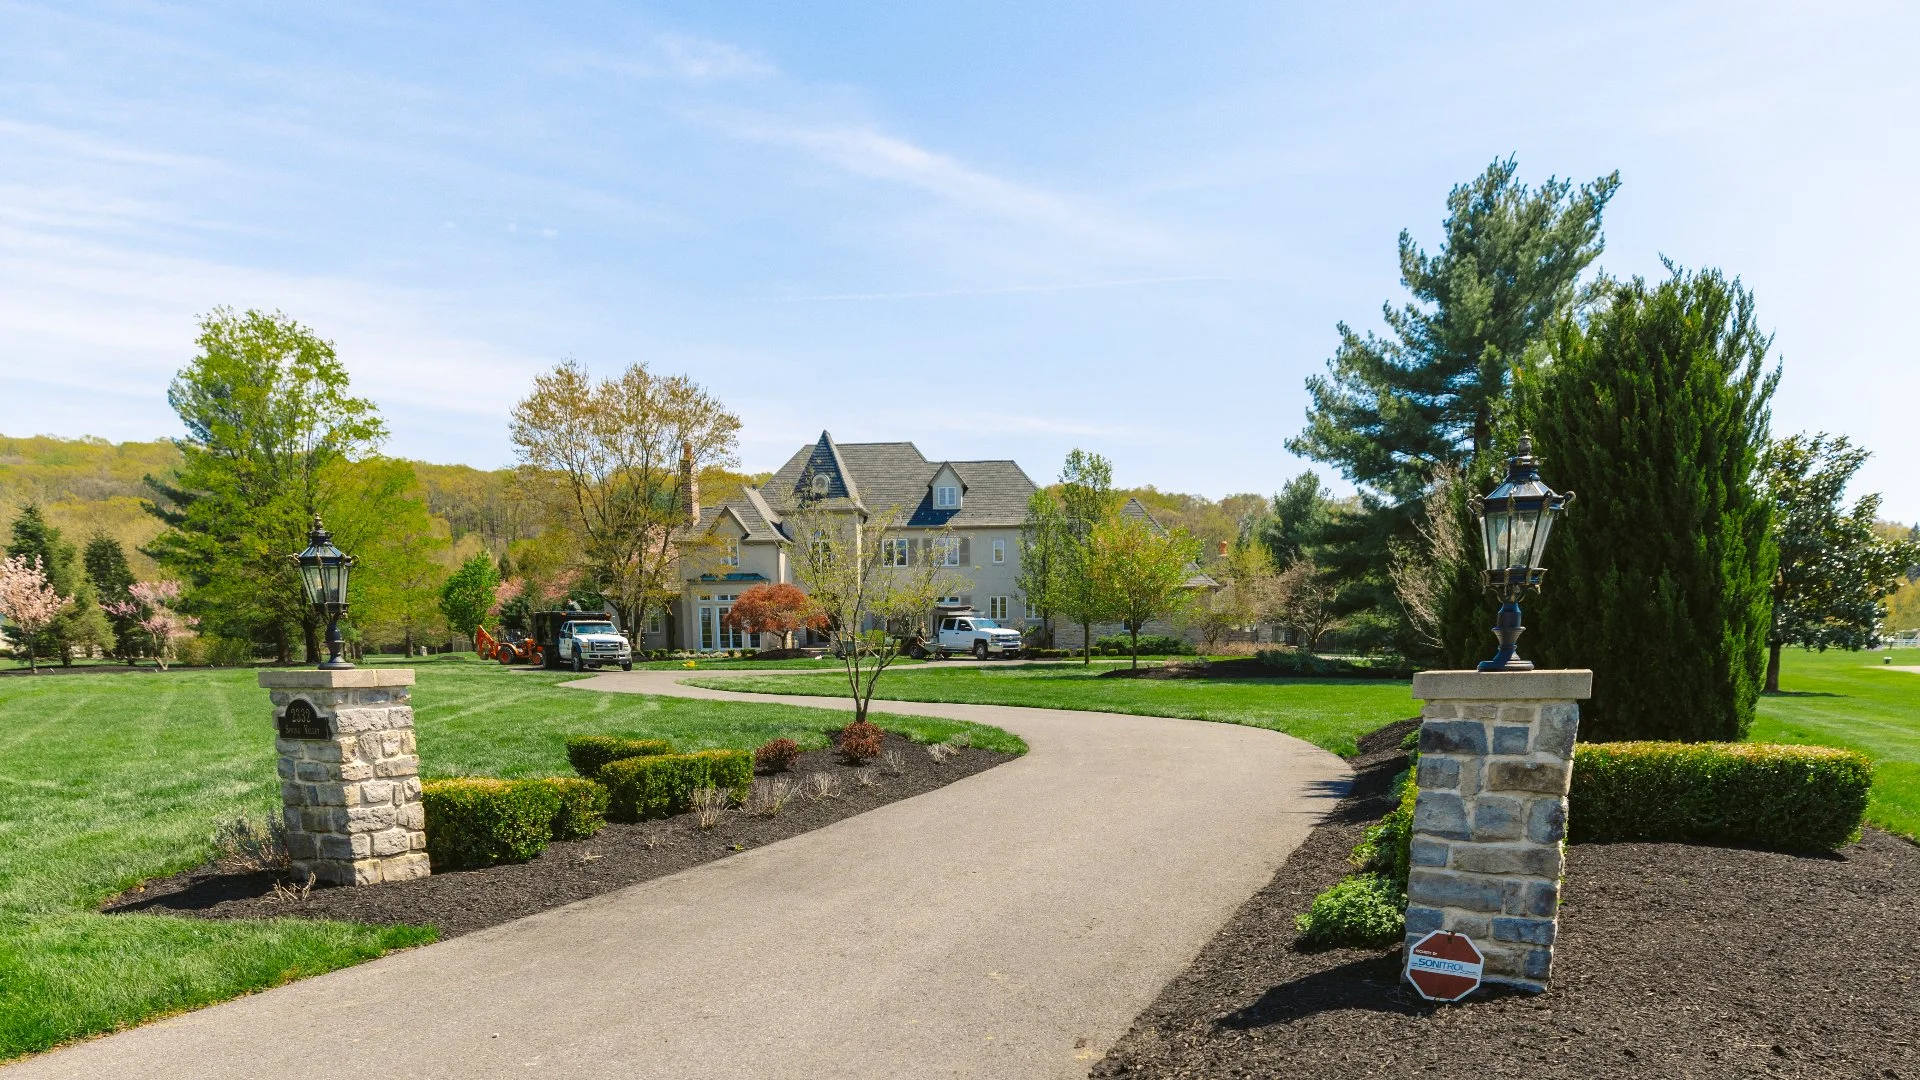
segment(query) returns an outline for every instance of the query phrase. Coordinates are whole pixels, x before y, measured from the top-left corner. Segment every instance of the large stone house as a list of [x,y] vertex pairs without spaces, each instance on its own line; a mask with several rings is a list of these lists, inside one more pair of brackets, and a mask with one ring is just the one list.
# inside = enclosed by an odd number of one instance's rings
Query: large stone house
[[[838,444],[824,431],[816,443],[801,448],[764,484],[714,506],[700,506],[696,488],[684,494],[693,520],[689,531],[710,540],[699,558],[687,559],[683,591],[671,611],[653,616],[644,630],[645,647],[706,651],[763,647],[754,637],[726,625],[724,618],[741,592],[761,583],[796,583],[786,516],[804,495],[821,510],[871,515],[897,507],[903,513],[903,533],[910,541],[941,534],[952,539],[937,557],[946,558],[966,584],[945,602],[970,605],[981,613],[1023,627],[1027,615],[1018,590],[1020,531],[1035,484],[1013,460],[931,461],[911,442]],[[925,551],[931,546],[917,541],[912,550]]]

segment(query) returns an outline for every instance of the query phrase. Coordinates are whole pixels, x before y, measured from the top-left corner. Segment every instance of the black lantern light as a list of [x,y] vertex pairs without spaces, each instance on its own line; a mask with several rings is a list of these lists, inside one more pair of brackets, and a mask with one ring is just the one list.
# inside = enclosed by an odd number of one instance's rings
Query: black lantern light
[[316,612],[327,620],[327,643],[330,655],[326,661],[317,666],[324,670],[352,669],[353,665],[342,659],[342,642],[338,627],[339,618],[347,611],[349,574],[355,559],[333,546],[330,535],[316,514],[311,531],[309,546],[294,558],[298,564],[307,599]]
[[1482,581],[1503,601],[1493,630],[1500,644],[1496,656],[1477,665],[1481,672],[1531,671],[1534,665],[1517,654],[1517,639],[1523,631],[1519,599],[1527,590],[1540,590],[1545,572],[1543,554],[1554,519],[1573,500],[1573,493],[1556,493],[1541,482],[1530,436],[1522,435],[1504,481],[1483,499],[1473,498],[1470,503],[1480,522],[1486,568]]

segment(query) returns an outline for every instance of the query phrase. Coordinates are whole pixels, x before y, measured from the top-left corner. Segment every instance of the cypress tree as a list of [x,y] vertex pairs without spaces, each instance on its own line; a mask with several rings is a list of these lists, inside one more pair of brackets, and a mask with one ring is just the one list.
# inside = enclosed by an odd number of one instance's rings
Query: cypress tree
[[[129,599],[129,589],[135,580],[122,546],[118,540],[102,532],[97,532],[90,537],[82,556],[86,576],[93,586],[96,600],[102,604],[124,602]],[[131,661],[135,651],[139,627],[137,619],[122,615],[109,615],[110,625],[122,656]]]
[[1714,270],[1691,274],[1669,264],[1670,277],[1654,286],[1641,279],[1615,285],[1607,303],[1583,326],[1569,321],[1560,328],[1539,365],[1521,373],[1519,411],[1534,433],[1548,483],[1578,496],[1550,542],[1545,592],[1529,608],[1522,653],[1544,667],[1591,667],[1594,671],[1593,697],[1583,712],[1581,737],[1596,741],[1632,739],[1737,740],[1746,734],[1760,692],[1776,556],[1760,465],[1768,443],[1768,403],[1780,373],[1764,366],[1770,339],[1756,327],[1752,294]]

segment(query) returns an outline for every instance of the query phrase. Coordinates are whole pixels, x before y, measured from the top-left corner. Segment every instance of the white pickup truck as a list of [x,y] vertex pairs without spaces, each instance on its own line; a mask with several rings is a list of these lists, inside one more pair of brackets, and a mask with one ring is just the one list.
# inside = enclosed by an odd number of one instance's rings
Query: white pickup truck
[[1023,638],[1019,631],[999,626],[993,619],[970,614],[951,614],[940,619],[935,651],[942,660],[956,653],[971,653],[975,658],[985,660],[991,656],[1017,657],[1023,648]]

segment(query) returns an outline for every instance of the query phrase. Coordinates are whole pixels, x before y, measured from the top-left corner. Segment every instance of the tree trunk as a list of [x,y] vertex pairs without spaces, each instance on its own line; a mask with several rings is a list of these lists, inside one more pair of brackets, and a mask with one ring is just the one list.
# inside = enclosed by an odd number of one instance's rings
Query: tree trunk
[[286,665],[291,664],[291,649],[289,637],[284,622],[275,626],[276,659],[279,664]]
[[319,630],[317,622],[311,616],[303,621],[303,634],[305,654],[305,663],[316,664],[320,661]]
[[1776,694],[1780,692],[1779,679],[1781,663],[1782,643],[1778,641],[1769,642],[1769,654],[1763,692]]
[[1129,626],[1129,630],[1132,656],[1131,668],[1136,671],[1138,670],[1139,653],[1138,648],[1138,628]]
[[1082,625],[1083,633],[1083,665],[1090,666],[1091,650],[1091,624],[1083,621]]

